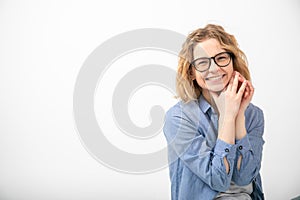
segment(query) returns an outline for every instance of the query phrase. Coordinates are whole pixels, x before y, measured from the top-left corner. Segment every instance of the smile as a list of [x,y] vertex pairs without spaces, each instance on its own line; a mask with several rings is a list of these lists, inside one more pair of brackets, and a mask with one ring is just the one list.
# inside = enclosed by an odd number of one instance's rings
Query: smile
[[225,75],[226,74],[223,75],[213,76],[205,78],[205,80],[209,80],[214,81],[222,79]]

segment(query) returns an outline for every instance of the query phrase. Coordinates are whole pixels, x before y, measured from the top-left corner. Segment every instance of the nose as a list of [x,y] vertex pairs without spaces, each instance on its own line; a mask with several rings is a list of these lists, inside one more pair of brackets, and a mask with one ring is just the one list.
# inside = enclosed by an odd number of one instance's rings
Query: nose
[[209,72],[213,72],[217,71],[219,67],[218,67],[214,61],[213,59],[211,62],[211,65],[209,69]]

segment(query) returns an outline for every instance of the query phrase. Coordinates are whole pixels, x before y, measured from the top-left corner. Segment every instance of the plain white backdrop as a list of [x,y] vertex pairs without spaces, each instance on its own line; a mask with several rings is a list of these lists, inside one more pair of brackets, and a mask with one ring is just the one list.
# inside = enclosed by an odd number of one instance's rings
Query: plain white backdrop
[[[299,129],[300,117],[299,95],[300,87],[299,81],[300,67],[299,51],[300,39],[300,2],[295,0],[240,1],[236,0],[220,1],[222,0],[200,1],[161,0],[143,1],[134,0],[88,1],[55,0],[49,1],[27,0],[0,0],[0,165],[0,200],[80,200],[119,199],[170,199],[170,186],[167,168],[152,174],[137,175],[120,173],[103,166],[85,150],[76,131],[73,116],[73,93],[75,81],[82,64],[91,52],[104,41],[120,33],[140,28],[157,28],[168,29],[186,35],[198,27],[202,27],[208,23],[217,23],[236,36],[241,48],[247,55],[254,85],[256,89],[253,103],[262,108],[265,114],[265,143],[262,168],[263,185],[266,198],[274,200],[289,199],[300,195],[300,160]],[[136,59],[129,56],[115,64],[103,79],[100,97],[96,95],[98,104],[94,106],[99,119],[104,116],[107,120],[106,132],[117,133],[110,111],[100,106],[110,101],[113,86],[129,68],[120,69],[120,65],[127,63],[129,67],[151,63],[165,64],[176,70],[176,58],[169,55],[164,55],[153,52],[145,52]],[[133,122],[142,126],[149,123],[148,114],[153,102],[167,108],[176,102],[171,93],[155,86],[144,88],[136,92],[129,103],[129,113]],[[148,141],[133,141],[122,135],[107,134],[109,140],[124,151],[139,153],[153,152],[165,144],[162,134]]]

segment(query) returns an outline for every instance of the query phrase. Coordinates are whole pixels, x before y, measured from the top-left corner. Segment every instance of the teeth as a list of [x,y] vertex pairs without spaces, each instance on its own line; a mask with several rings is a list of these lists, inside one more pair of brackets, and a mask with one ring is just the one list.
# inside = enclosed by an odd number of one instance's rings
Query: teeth
[[217,77],[211,77],[207,79],[215,80],[219,79],[223,76],[215,76]]

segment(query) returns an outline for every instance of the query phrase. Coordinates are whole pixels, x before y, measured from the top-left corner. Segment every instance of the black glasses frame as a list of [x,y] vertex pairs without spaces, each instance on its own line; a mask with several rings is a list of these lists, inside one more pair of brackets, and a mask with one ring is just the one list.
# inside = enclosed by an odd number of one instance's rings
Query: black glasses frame
[[[208,70],[209,70],[209,69],[211,66],[211,60],[214,60],[214,62],[217,66],[221,67],[225,67],[229,65],[234,56],[234,54],[230,52],[223,52],[219,53],[212,57],[204,57],[198,58],[192,61],[191,64],[192,65],[194,66],[196,70],[200,72],[204,72]],[[202,70],[197,69],[197,67],[193,64],[198,60],[200,59],[208,59],[209,63],[208,67],[206,68],[208,69]],[[229,64],[224,65],[220,65],[216,62],[215,58],[219,56],[220,55],[222,54],[226,54],[229,55],[230,59],[228,63]]]

